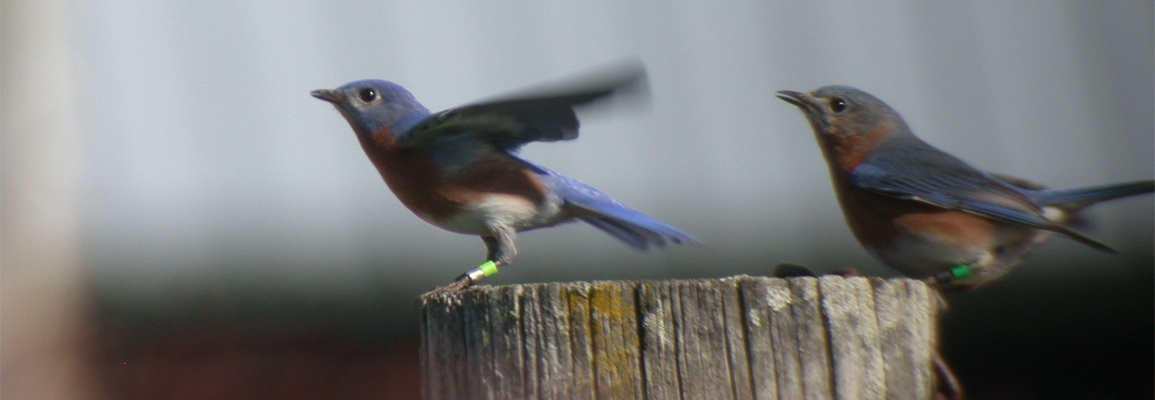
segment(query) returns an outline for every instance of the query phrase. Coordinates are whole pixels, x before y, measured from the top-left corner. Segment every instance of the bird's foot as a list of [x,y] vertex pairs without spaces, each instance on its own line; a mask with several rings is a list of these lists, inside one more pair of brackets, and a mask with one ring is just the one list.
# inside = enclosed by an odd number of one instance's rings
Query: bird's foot
[[806,267],[787,263],[783,263],[776,266],[772,275],[777,278],[809,277],[814,277],[816,276],[811,270]]
[[473,285],[474,281],[468,277],[468,274],[464,274],[449,284],[431,289],[421,296],[418,300],[418,306],[420,309],[420,304],[425,304],[432,300],[437,300],[444,301],[451,298],[455,294]]
[[[778,278],[807,277],[817,277],[817,275],[807,268],[802,266],[786,263],[782,263],[777,266],[774,271],[774,276]],[[845,277],[854,277],[861,276],[857,270],[849,267],[848,269],[836,270],[823,275],[835,275]]]
[[498,264],[492,261],[487,261],[477,268],[463,274],[458,277],[450,284],[434,288],[421,296],[422,300],[446,296],[463,290],[471,286],[483,278],[496,274]]
[[941,272],[929,278],[924,279],[927,283],[943,292],[951,292],[970,287],[965,281],[974,276],[974,269],[966,265],[960,265],[949,269],[951,270]]

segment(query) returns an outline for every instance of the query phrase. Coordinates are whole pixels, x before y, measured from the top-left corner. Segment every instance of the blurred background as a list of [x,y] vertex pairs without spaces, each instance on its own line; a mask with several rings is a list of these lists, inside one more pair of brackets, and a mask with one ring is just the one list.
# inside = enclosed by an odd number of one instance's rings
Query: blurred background
[[[363,154],[350,128],[332,107],[307,93],[359,79],[381,77],[404,85],[433,111],[582,73],[624,59],[639,58],[648,69],[653,101],[645,112],[582,113],[582,137],[574,142],[527,145],[522,156],[589,183],[623,202],[698,237],[706,246],[637,253],[589,226],[572,225],[520,235],[518,261],[486,284],[615,279],[715,278],[737,274],[767,274],[782,261],[822,271],[854,267],[868,275],[894,276],[870,259],[845,226],[810,128],[796,108],[773,97],[777,89],[808,91],[827,84],[849,84],[869,91],[899,110],[921,138],[982,168],[1054,186],[1077,186],[1150,179],[1155,175],[1155,13],[1152,1],[858,2],[588,2],[224,1],[4,1],[0,14],[2,109],[2,373],[0,387],[5,399],[417,398],[417,296],[477,265],[486,253],[480,239],[431,228],[400,205]],[[1121,251],[1108,255],[1063,238],[1052,239],[1005,279],[976,292],[954,294],[942,324],[943,351],[974,398],[1152,398],[1155,385],[1155,273],[1152,198],[1147,196],[1102,204],[1088,212],[1088,233]]]

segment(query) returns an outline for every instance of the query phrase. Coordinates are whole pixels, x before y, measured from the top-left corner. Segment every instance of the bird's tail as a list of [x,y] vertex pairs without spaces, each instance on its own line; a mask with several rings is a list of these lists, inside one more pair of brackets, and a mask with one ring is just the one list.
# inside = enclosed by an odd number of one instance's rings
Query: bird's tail
[[583,221],[607,233],[633,248],[646,251],[650,246],[662,248],[668,243],[681,244],[702,244],[692,237],[671,226],[621,204],[598,190],[572,178],[557,173],[523,160],[525,164],[533,168],[551,191],[564,200],[567,206],[579,209],[575,215]]
[[678,244],[700,244],[697,240],[671,226],[640,213],[634,211],[629,221],[604,215],[581,217],[581,220],[611,235],[629,246],[638,250],[645,250],[652,246],[660,248],[665,246],[667,242]]
[[1141,181],[1136,182],[1070,189],[1046,189],[1037,191],[1030,194],[1033,200],[1042,207],[1054,207],[1068,213],[1073,213],[1099,202],[1136,195],[1150,193],[1155,191],[1155,181]]

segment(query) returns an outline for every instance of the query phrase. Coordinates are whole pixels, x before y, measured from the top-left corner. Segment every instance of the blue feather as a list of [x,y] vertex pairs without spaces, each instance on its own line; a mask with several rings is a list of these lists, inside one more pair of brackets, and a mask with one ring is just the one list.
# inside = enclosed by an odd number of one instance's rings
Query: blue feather
[[644,250],[652,246],[662,248],[669,242],[679,244],[701,244],[697,240],[673,227],[626,206],[618,202],[602,192],[577,180],[530,163],[526,162],[538,172],[549,189],[563,200],[566,205],[576,207],[589,214],[577,213],[580,219],[620,240],[624,243],[638,250]]
[[1099,202],[1124,197],[1141,194],[1150,193],[1155,189],[1155,181],[1143,181],[1137,182],[1090,187],[1066,189],[1048,189],[1027,192],[1028,196],[1041,206],[1057,206],[1069,212],[1078,210]]

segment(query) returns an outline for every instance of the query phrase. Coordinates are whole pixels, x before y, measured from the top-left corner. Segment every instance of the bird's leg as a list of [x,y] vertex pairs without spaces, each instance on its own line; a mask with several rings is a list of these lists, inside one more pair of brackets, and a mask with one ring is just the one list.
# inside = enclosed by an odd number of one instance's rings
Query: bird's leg
[[486,261],[476,268],[469,271],[457,278],[453,285],[461,285],[461,288],[467,287],[486,277],[494,275],[498,272],[498,267],[508,265],[516,256],[516,250],[514,243],[516,236],[516,231],[502,224],[495,224],[489,228],[494,235],[481,237],[487,247],[487,254]]
[[927,283],[943,291],[957,289],[958,282],[966,280],[970,278],[974,275],[974,268],[968,265],[958,265],[947,271],[941,272],[931,277],[926,279]]
[[444,294],[458,291],[467,288],[483,278],[494,275],[498,272],[498,267],[508,265],[516,257],[516,250],[514,243],[517,231],[502,224],[494,224],[490,226],[491,236],[481,236],[487,248],[487,260],[478,267],[467,272],[456,278],[454,282],[444,286],[433,289],[425,296],[432,296],[439,293]]
[[962,400],[965,396],[963,388],[961,384],[946,361],[936,349],[933,356],[933,367],[939,383],[939,390],[935,397],[936,400]]

